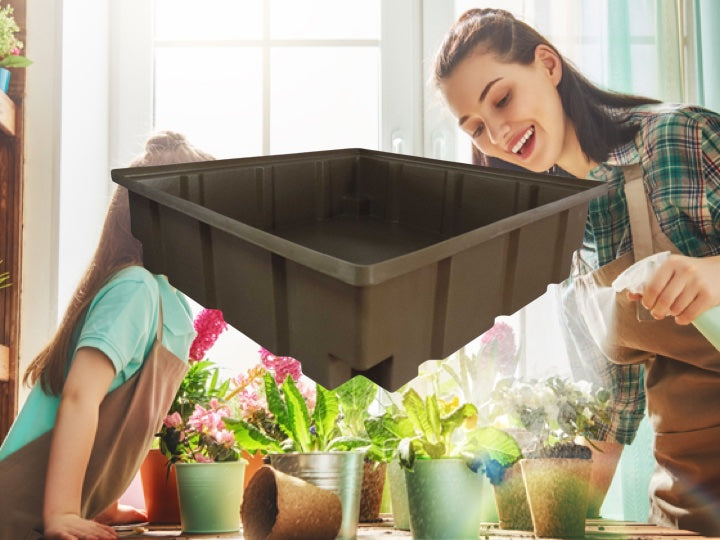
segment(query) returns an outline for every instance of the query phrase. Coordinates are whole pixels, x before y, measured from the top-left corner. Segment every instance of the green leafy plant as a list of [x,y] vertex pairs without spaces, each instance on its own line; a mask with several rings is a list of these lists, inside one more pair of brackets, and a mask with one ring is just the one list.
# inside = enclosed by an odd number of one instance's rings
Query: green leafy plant
[[326,389],[320,385],[316,385],[316,399],[312,415],[304,398],[289,373],[280,387],[271,373],[264,373],[263,378],[268,410],[272,417],[272,421],[279,429],[275,431],[283,434],[285,438],[281,441],[269,434],[267,429],[253,425],[241,419],[225,419],[226,425],[231,429],[244,449],[250,452],[258,451],[269,453],[336,451],[345,451],[367,447],[370,443],[366,437],[343,436],[338,428],[339,412],[338,397],[331,391]]
[[401,465],[406,468],[412,470],[415,459],[437,459],[449,457],[463,458],[473,471],[485,473],[493,482],[498,482],[503,470],[522,458],[522,453],[516,440],[506,432],[493,427],[473,427],[467,430],[463,426],[477,417],[477,408],[472,404],[466,403],[456,406],[441,401],[433,394],[423,399],[414,389],[408,389],[403,396],[403,405],[415,433],[410,437],[405,437],[399,442],[397,450]]
[[0,67],[9,68],[23,68],[29,66],[32,62],[26,58],[20,55],[20,51],[24,46],[22,42],[16,37],[16,33],[20,31],[13,15],[13,7],[8,5],[4,7],[0,7]]
[[365,421],[365,430],[372,444],[368,451],[367,457],[377,462],[389,462],[397,456],[400,442],[404,439],[412,438],[415,434],[415,430],[409,418],[398,406],[393,404],[385,409],[382,414],[368,417]]
[[505,427],[525,430],[531,437],[531,442],[527,452],[548,453],[549,449],[561,445],[574,445],[577,437],[583,437],[591,444],[591,440],[597,438],[609,420],[609,409],[610,395],[608,391],[584,381],[572,381],[568,379],[555,376],[539,380],[522,381],[515,379],[506,379],[499,382],[492,393],[491,416],[496,423]]

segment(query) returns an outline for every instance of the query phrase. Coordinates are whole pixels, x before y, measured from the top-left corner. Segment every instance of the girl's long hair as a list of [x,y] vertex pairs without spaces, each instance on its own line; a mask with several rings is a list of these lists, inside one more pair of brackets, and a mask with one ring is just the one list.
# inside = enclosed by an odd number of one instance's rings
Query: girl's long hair
[[[477,51],[494,53],[500,61],[528,65],[534,61],[536,46],[543,44],[551,48],[560,57],[562,68],[562,78],[557,87],[564,110],[574,125],[580,145],[586,157],[598,163],[605,162],[613,149],[632,140],[639,129],[637,124],[628,123],[625,108],[658,103],[656,99],[613,92],[602,89],[592,83],[564,58],[551,43],[529,25],[515,18],[511,13],[500,9],[470,9],[462,14],[448,32],[436,56],[434,68],[434,79],[438,87],[449,77],[460,62]],[[489,165],[488,157],[476,150],[473,160],[483,165]]]
[[[24,385],[34,384],[39,381],[45,393],[58,396],[62,391],[70,357],[70,345],[73,332],[93,298],[115,273],[128,266],[143,264],[141,243],[131,234],[128,191],[118,185],[110,203],[100,238],[93,258],[75,291],[62,320],[53,338],[30,364],[23,378]],[[212,156],[191,146],[183,135],[169,131],[161,131],[147,139],[144,153],[131,162],[131,166],[146,166],[212,160]]]

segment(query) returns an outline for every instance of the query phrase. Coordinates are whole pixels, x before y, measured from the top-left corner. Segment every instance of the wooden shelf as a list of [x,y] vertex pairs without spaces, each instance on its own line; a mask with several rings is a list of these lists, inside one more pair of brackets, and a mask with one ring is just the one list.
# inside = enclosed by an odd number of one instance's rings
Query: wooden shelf
[[15,135],[15,107],[14,103],[5,93],[0,91],[0,131],[6,134],[13,136]]

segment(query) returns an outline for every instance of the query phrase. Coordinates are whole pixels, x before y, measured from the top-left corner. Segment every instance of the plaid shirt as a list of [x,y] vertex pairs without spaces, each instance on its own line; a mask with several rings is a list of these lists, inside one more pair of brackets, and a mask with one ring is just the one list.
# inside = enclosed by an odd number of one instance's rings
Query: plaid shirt
[[[720,115],[698,107],[662,104],[642,106],[631,110],[629,121],[641,125],[635,140],[614,150],[607,161],[590,171],[587,177],[609,183],[608,193],[590,202],[585,238],[573,265],[573,275],[593,270],[614,260],[632,249],[622,166],[640,163],[646,192],[661,228],[677,248],[686,255],[698,257],[720,254]],[[645,402],[642,365],[622,366],[609,363],[588,337],[587,328],[573,316],[572,276],[562,292],[568,333],[577,334],[571,337],[584,362],[594,367],[613,394],[614,409],[610,423],[600,439],[611,438],[626,444],[630,443],[644,414]]]

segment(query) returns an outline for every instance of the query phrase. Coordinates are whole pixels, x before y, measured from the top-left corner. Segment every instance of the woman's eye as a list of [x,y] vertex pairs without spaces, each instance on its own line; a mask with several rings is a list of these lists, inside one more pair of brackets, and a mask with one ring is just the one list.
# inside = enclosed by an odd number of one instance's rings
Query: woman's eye
[[484,126],[485,125],[481,124],[473,131],[472,136],[474,138],[476,138],[480,136],[484,130]]
[[509,101],[510,97],[510,93],[508,93],[499,101],[497,102],[496,106],[499,107],[504,107]]

